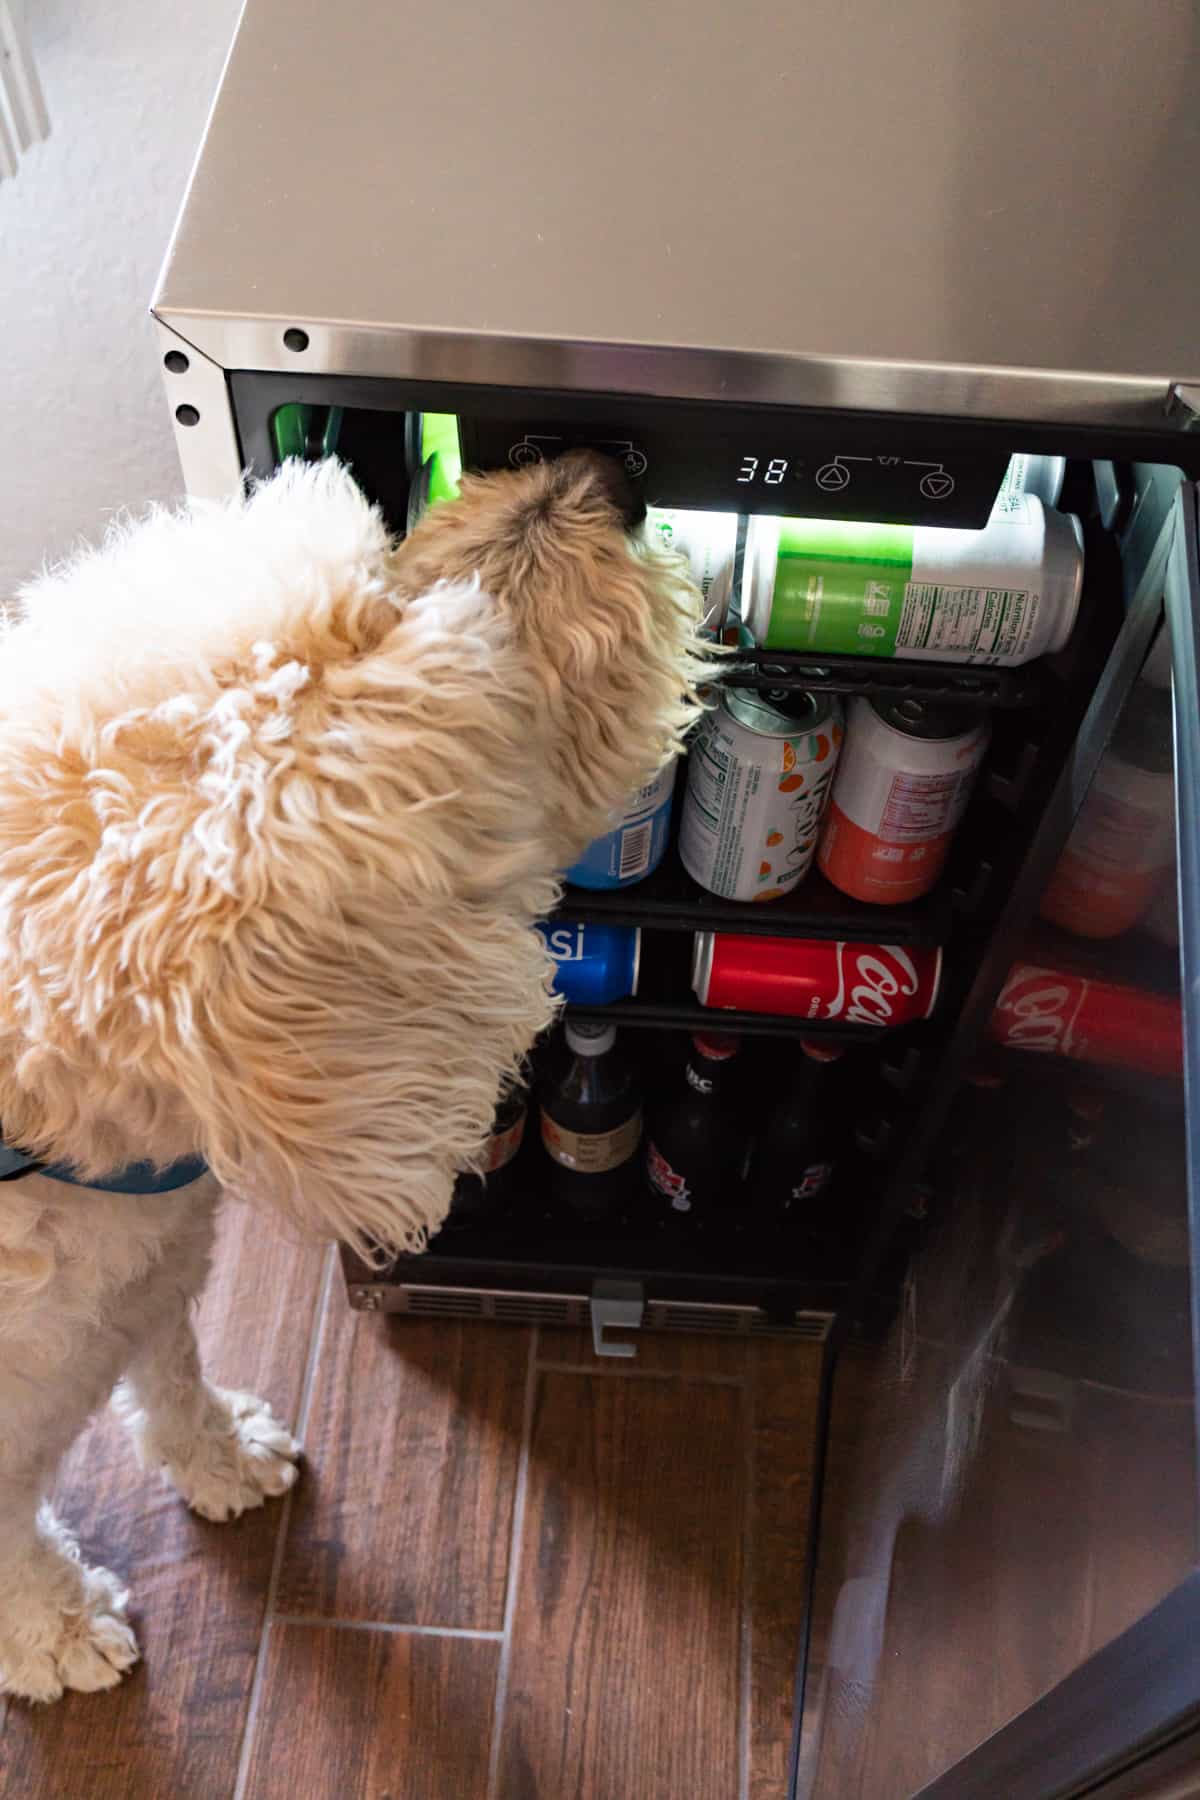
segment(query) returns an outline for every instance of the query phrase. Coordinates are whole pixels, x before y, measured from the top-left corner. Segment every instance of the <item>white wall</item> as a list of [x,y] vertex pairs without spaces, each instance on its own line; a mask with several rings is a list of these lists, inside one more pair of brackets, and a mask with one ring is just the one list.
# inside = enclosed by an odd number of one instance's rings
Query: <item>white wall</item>
[[22,156],[16,179],[0,181],[0,597],[82,536],[93,536],[113,510],[176,496],[182,488],[146,310],[239,10],[236,0],[111,0],[84,6],[77,0],[29,0],[29,29],[51,119],[51,138]]

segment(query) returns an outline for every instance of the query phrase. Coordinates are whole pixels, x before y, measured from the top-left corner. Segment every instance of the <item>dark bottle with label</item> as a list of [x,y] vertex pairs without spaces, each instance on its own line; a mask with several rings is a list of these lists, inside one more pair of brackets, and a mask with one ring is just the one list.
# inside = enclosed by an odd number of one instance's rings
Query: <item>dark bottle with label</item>
[[557,1205],[590,1224],[613,1220],[625,1213],[636,1187],[637,1157],[642,1131],[642,1101],[639,1081],[616,1043],[616,1028],[602,1020],[569,1019],[563,1030],[568,1059],[541,1091],[541,1136],[549,1161],[547,1192]]
[[526,1124],[529,1096],[528,1081],[523,1079],[515,1084],[499,1103],[484,1154],[480,1174],[460,1174],[456,1182],[450,1210],[441,1231],[448,1232],[488,1223],[507,1211],[512,1201],[516,1184],[515,1161],[523,1140]]
[[831,1182],[838,1160],[846,1145],[849,1130],[840,1048],[802,1039],[800,1058],[779,1100],[770,1115],[754,1155],[751,1179],[754,1204],[758,1213],[806,1229],[812,1210]]
[[738,1051],[737,1037],[715,1033],[694,1035],[682,1078],[676,1091],[654,1113],[648,1131],[644,1168],[646,1192],[656,1222],[700,1228],[716,1218],[727,1228],[731,1210],[738,1205],[748,1142],[730,1086],[731,1065]]

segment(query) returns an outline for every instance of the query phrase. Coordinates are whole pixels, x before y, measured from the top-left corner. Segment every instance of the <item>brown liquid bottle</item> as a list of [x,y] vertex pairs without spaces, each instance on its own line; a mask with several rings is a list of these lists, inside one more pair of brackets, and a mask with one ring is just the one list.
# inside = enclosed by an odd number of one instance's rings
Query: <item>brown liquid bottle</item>
[[557,1207],[590,1224],[615,1220],[626,1213],[636,1188],[637,1156],[642,1130],[642,1098],[637,1078],[618,1046],[615,1027],[601,1020],[568,1020],[563,1030],[568,1059],[541,1092],[541,1137],[549,1160],[547,1191]]
[[527,1081],[519,1081],[500,1101],[492,1125],[480,1174],[460,1174],[456,1182],[451,1207],[441,1231],[451,1232],[489,1223],[505,1213],[513,1201],[517,1179],[515,1161],[525,1133],[529,1096]]

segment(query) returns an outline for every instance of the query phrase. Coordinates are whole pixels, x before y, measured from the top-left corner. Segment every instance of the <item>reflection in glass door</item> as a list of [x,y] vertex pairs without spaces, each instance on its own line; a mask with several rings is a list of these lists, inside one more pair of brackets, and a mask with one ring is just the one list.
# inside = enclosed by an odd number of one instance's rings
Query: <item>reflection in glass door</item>
[[929,1171],[932,1217],[887,1341],[845,1353],[836,1379],[825,1508],[818,1589],[798,1791],[817,1800],[905,1800],[944,1773],[1160,1603],[1195,1568],[1197,1546],[1192,1281],[1176,856],[1176,784],[1169,658],[1151,656],[1122,710],[999,998],[988,1039],[962,1077]]

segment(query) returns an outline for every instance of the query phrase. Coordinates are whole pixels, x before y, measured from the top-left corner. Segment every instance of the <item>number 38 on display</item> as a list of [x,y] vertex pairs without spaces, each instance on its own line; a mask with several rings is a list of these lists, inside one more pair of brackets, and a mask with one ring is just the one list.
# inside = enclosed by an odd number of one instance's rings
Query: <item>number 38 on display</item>
[[[788,458],[772,458],[767,462],[762,474],[764,485],[781,485],[787,473],[789,466]],[[739,474],[737,480],[739,484],[751,484],[758,478],[761,459],[755,456],[749,455],[743,457]]]

